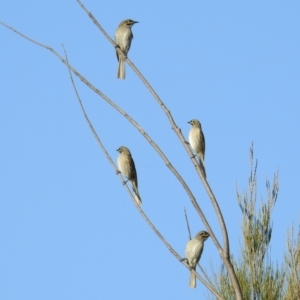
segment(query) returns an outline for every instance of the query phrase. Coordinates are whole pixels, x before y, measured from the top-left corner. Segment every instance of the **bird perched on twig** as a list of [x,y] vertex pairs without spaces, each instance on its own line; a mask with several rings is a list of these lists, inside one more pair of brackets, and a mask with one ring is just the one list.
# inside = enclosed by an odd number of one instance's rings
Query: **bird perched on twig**
[[201,124],[198,120],[194,119],[188,122],[192,125],[192,126],[189,133],[189,142],[191,147],[196,153],[201,163],[200,164],[204,177],[206,178],[205,166],[204,166],[205,146],[205,139],[204,135],[202,131]]
[[[204,243],[206,240],[210,235],[207,231],[201,231],[196,234],[195,238],[192,239],[187,243],[185,251],[185,255],[188,263],[190,267],[190,269],[195,270],[198,263],[201,257],[204,247]],[[190,274],[190,278],[189,285],[192,289],[196,287],[196,276],[195,276],[192,271]]]
[[121,172],[126,178],[127,176],[127,181],[124,182],[125,185],[129,179],[130,183],[131,181],[133,191],[135,195],[135,199],[136,203],[140,206],[142,202],[138,191],[138,185],[137,174],[134,162],[132,158],[130,150],[126,147],[122,146],[116,150],[120,153],[117,160],[119,171],[116,172],[119,173]]
[[[135,23],[139,23],[136,21],[134,21],[130,19],[126,19],[120,23],[115,33],[115,42],[120,49],[121,49],[125,56],[126,57],[131,45],[131,42],[133,38],[133,34],[132,33],[131,28]],[[117,76],[117,78],[124,79],[125,79],[125,63],[124,58],[120,57],[119,56],[118,51],[116,51],[117,58],[119,62]]]

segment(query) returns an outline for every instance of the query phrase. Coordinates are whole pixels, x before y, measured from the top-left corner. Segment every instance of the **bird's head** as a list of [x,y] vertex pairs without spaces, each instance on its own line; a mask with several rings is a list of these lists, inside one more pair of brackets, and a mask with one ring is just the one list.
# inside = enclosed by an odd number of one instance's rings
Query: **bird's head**
[[188,122],[188,123],[192,125],[192,127],[194,127],[201,128],[201,124],[198,120],[194,119],[192,119],[192,120]]
[[197,233],[195,237],[196,239],[204,241],[208,239],[210,236],[211,235],[207,232],[205,231],[201,231]]
[[121,26],[125,26],[131,28],[135,23],[139,23],[140,22],[129,19],[125,19],[127,20],[123,20],[120,24],[119,27]]
[[122,153],[126,155],[131,155],[130,151],[127,147],[123,146],[119,147],[116,151],[118,151],[121,155]]

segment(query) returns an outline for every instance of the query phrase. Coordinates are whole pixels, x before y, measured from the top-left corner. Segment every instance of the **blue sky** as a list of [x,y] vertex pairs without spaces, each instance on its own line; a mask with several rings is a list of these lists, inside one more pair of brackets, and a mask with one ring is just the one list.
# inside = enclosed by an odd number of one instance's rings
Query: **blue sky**
[[[169,252],[139,215],[115,173],[100,150],[82,115],[64,65],[49,52],[32,44],[1,26],[0,75],[0,137],[1,141],[0,170],[0,232],[1,236],[0,259],[1,299],[13,300],[18,299],[203,299],[207,292],[200,283],[195,291],[188,288],[188,272]],[[218,200],[228,227],[232,253],[238,255],[242,238],[240,228],[242,218],[236,200],[236,185],[241,192],[246,188],[249,174],[249,148],[252,142],[258,162],[258,200],[266,199],[265,180],[279,170],[279,197],[273,215],[273,235],[271,245],[271,257],[280,263],[285,246],[286,232],[293,222],[298,222],[300,204],[296,188],[299,184],[300,109],[299,105],[300,53],[300,3],[295,1],[281,2],[262,1],[217,3],[210,1],[126,1],[107,1],[102,3],[88,0],[83,2],[112,37],[121,20],[129,18],[139,21],[133,28],[134,38],[129,54],[130,58],[152,85],[170,110],[176,122],[187,138],[190,126],[187,122],[195,117],[201,121],[206,140],[206,170],[209,182]],[[65,45],[72,65],[135,119],[159,145],[189,185],[219,238],[221,234],[213,209],[189,158],[172,130],[164,113],[128,66],[126,81],[116,80],[117,63],[114,50],[75,1],[25,1],[15,0],[0,3],[0,20],[62,53],[61,43]],[[204,228],[183,189],[148,143],[124,118],[77,80],[77,86],[88,113],[100,137],[116,162],[118,146],[125,145],[131,150],[137,169],[144,211],[179,254],[183,255],[188,237],[183,210],[187,208],[192,234]],[[200,264],[209,270],[211,261],[217,270],[221,260],[210,238],[206,243]]]

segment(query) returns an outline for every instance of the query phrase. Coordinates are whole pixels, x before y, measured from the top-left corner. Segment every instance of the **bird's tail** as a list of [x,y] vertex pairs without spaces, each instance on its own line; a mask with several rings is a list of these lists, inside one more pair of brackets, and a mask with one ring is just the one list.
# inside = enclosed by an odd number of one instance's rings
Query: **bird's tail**
[[206,179],[206,173],[204,163],[204,158],[202,154],[203,153],[198,153],[197,155],[199,159],[200,163],[200,167],[203,174]]
[[117,78],[124,79],[125,79],[125,61],[119,57],[119,63],[118,67]]
[[192,272],[190,272],[190,278],[189,287],[192,288],[196,288],[196,275]]
[[140,205],[141,207],[142,201],[139,194],[138,189],[135,182],[133,180],[132,185],[132,187],[135,195],[134,196],[135,200],[139,207]]

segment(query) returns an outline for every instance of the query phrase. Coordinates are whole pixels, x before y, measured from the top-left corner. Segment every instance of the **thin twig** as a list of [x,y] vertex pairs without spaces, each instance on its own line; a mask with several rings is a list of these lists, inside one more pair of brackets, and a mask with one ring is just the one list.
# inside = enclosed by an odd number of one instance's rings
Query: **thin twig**
[[211,284],[211,287],[212,285],[215,290],[215,294],[216,293],[218,293],[216,289],[214,287],[214,286],[206,272],[201,266],[199,263],[197,265],[201,271],[201,272],[204,276],[209,284]]
[[184,208],[185,217],[187,225],[188,232],[189,236],[189,240],[193,239],[191,237],[191,233],[188,219],[186,209]]

